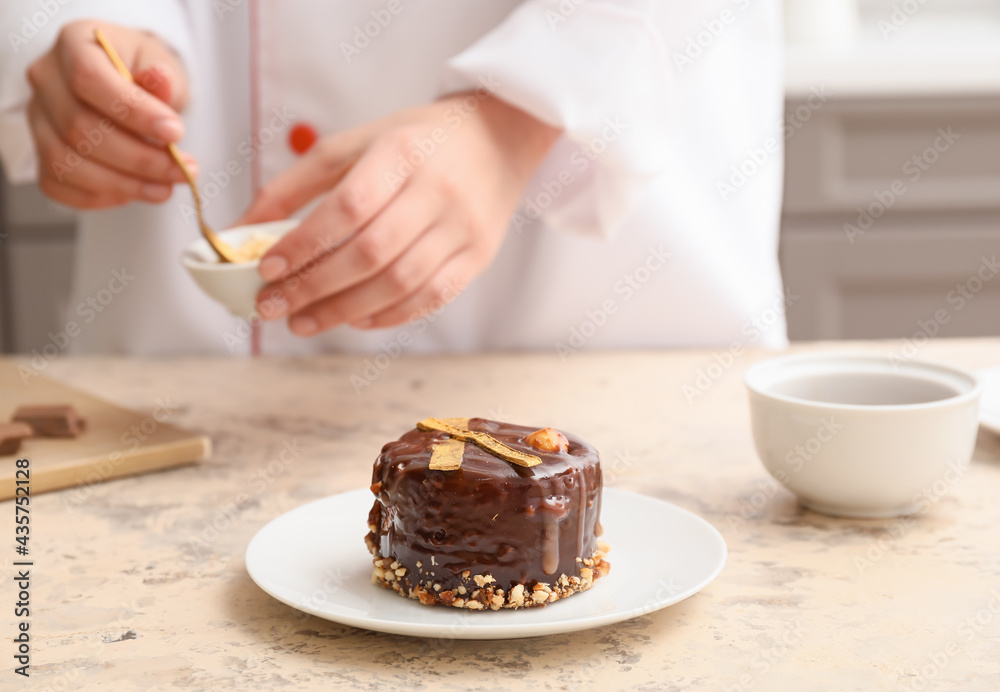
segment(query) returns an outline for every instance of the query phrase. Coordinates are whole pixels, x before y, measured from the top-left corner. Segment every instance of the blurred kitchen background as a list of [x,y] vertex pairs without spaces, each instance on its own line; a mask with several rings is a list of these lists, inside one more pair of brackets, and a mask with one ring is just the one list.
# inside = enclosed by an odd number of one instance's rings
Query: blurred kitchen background
[[[786,0],[786,170],[781,253],[786,288],[797,297],[788,308],[789,334],[792,340],[915,337],[926,331],[940,307],[949,313],[937,336],[1000,335],[1000,279],[975,281],[984,258],[1000,255],[1000,0]],[[4,180],[0,192],[0,351],[27,352],[62,327],[74,248],[74,213],[49,202],[32,186],[10,187]],[[860,212],[876,215],[883,203],[890,208],[874,220]],[[967,288],[958,310],[959,285]]]

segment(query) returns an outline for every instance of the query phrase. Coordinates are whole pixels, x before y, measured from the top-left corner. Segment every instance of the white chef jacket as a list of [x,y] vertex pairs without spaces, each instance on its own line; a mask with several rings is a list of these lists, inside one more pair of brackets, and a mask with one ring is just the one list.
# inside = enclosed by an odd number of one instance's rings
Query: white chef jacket
[[[2,4],[0,24],[11,45],[0,67],[0,154],[14,182],[32,180],[36,164],[23,110],[30,94],[23,71],[52,44],[61,24],[77,18],[99,18],[156,32],[181,55],[192,87],[182,148],[197,156],[207,219],[216,229],[228,227],[251,202],[253,190],[296,162],[289,135],[295,127],[327,135],[458,90],[482,88],[565,132],[531,180],[495,262],[459,296],[424,319],[393,329],[358,331],[345,326],[306,340],[290,334],[283,321],[263,325],[264,353],[355,352],[412,353],[526,349],[557,351],[565,357],[590,348],[756,345],[779,347],[786,341],[777,248],[782,170],[780,14],[779,1],[496,0],[486,3],[451,0],[296,1],[258,0],[38,0]],[[80,215],[73,291],[66,316],[80,327],[72,351],[146,354],[249,351],[248,319],[233,317],[201,293],[177,261],[182,249],[198,236],[189,192],[180,185],[166,204],[137,204]]]

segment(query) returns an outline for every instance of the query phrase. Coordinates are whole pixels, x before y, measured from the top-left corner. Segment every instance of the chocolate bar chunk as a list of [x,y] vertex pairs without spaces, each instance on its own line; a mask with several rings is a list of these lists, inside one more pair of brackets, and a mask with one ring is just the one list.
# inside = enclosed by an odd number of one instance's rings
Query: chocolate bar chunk
[[23,406],[17,409],[12,417],[12,421],[26,423],[32,427],[36,436],[47,437],[66,437],[75,438],[85,430],[85,421],[71,405],[37,405],[33,406]]
[[31,426],[26,423],[20,422],[15,422],[11,423],[0,423],[0,455],[8,455],[17,453],[19,451],[22,439],[33,435],[33,430]]

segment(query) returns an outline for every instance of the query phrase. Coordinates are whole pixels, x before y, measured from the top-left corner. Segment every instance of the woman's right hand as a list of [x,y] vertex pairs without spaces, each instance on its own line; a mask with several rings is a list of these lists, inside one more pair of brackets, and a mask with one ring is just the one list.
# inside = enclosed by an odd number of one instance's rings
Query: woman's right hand
[[[186,180],[165,145],[180,140],[184,130],[179,114],[188,99],[188,82],[181,60],[165,43],[150,33],[94,20],[81,20],[64,25],[53,47],[27,69],[27,77],[33,91],[27,113],[38,159],[38,185],[45,194],[56,201],[80,209],[98,209],[122,205],[132,201],[162,202],[170,197],[173,184]],[[100,28],[134,75],[135,84],[121,76],[94,37],[94,28]],[[194,165],[193,158],[185,154],[186,164]]]

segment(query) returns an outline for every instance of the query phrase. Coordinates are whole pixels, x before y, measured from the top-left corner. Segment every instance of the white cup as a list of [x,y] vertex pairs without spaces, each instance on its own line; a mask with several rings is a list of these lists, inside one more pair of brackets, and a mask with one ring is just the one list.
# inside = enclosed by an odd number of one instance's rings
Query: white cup
[[[181,262],[201,289],[209,296],[223,305],[235,316],[247,318],[255,314],[255,301],[258,293],[265,283],[258,273],[259,260],[240,263],[220,263],[215,252],[204,238],[200,238],[185,249],[181,256]],[[270,235],[280,237],[301,224],[299,220],[291,219],[238,227],[217,233],[221,239],[235,248],[239,247],[254,234]]]
[[914,513],[933,505],[964,473],[975,446],[982,387],[973,374],[951,366],[923,361],[901,361],[877,354],[816,353],[780,357],[753,365],[746,374],[755,447],[766,469],[809,508],[826,514],[854,517],[888,517]]

